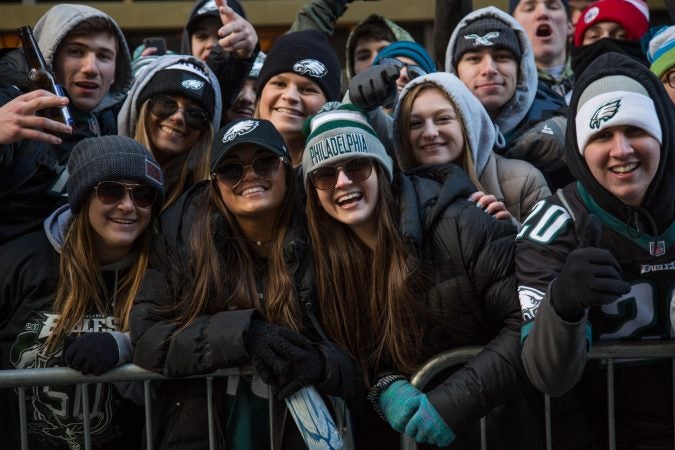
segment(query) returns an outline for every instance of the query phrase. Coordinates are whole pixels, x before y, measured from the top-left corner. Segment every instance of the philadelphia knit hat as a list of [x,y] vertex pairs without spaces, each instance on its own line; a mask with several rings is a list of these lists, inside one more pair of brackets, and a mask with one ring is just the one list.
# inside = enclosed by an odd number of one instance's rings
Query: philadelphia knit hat
[[69,175],[67,185],[68,199],[71,211],[76,214],[81,210],[92,190],[99,182],[109,180],[128,179],[149,185],[157,190],[159,195],[155,205],[161,205],[163,201],[164,191],[162,170],[152,155],[142,144],[131,138],[122,136],[111,135],[106,136],[87,138],[79,142],[73,149],[69,158],[67,168]]
[[309,78],[318,85],[329,101],[335,101],[340,99],[340,75],[341,67],[337,56],[329,40],[323,33],[316,30],[304,30],[281,35],[274,43],[269,51],[260,71],[257,87],[257,96],[260,97],[261,91],[270,78],[281,73],[291,72]]
[[240,119],[229,123],[218,131],[215,136],[212,143],[212,159],[211,170],[214,171],[222,161],[231,151],[240,146],[246,144],[251,144],[268,150],[278,156],[284,157],[290,160],[289,154],[284,139],[271,122],[263,119]]
[[453,65],[456,67],[459,60],[465,52],[479,50],[483,48],[499,48],[506,49],[512,52],[518,64],[522,58],[523,51],[516,31],[508,24],[497,18],[492,16],[483,16],[468,24],[457,33],[456,43],[452,57]]
[[405,41],[396,41],[380,50],[373,62],[373,66],[380,63],[378,62],[385,58],[407,57],[411,59],[424,70],[427,74],[430,73],[436,72],[436,67],[434,61],[423,46],[415,42]]
[[393,162],[373,129],[368,123],[364,114],[356,107],[352,105],[345,105],[339,108],[312,116],[305,121],[305,130],[307,137],[307,142],[302,161],[304,176],[304,186],[308,187],[309,173],[323,166],[332,165],[344,160],[352,159],[356,157],[366,157],[375,159],[385,171],[390,181],[393,181]]
[[647,31],[649,27],[649,9],[647,4],[642,0],[598,0],[587,7],[583,10],[580,17],[575,26],[574,41],[574,46],[581,46],[587,29],[600,22],[614,22],[620,25],[626,32],[629,40],[639,40]]
[[577,112],[575,116],[576,136],[579,152],[583,155],[586,146],[593,135],[607,128],[622,125],[634,126],[642,129],[662,144],[662,131],[654,102],[649,96],[645,87],[637,81],[623,75],[612,75],[598,79],[587,86],[579,98]]
[[671,68],[675,65],[675,25],[661,27],[655,32],[649,41],[647,55],[651,65],[650,70],[660,78]]
[[208,75],[202,68],[197,65],[192,63],[188,58],[158,71],[146,85],[138,97],[137,107],[139,108],[145,101],[154,96],[159,94],[170,95],[177,95],[194,101],[203,108],[212,121],[215,109],[215,93]]

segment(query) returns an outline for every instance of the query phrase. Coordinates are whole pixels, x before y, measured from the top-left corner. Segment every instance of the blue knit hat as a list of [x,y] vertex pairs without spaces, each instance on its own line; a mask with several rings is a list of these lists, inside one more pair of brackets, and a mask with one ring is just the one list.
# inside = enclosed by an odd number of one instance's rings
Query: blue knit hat
[[396,41],[380,50],[373,62],[373,65],[378,64],[381,59],[388,58],[393,58],[401,56],[410,58],[414,61],[427,73],[431,73],[436,72],[436,67],[434,61],[424,47],[415,42],[405,41]]
[[659,78],[672,67],[675,66],[675,25],[656,29],[654,33],[649,41],[648,46],[647,56],[651,64],[650,70],[658,76]]

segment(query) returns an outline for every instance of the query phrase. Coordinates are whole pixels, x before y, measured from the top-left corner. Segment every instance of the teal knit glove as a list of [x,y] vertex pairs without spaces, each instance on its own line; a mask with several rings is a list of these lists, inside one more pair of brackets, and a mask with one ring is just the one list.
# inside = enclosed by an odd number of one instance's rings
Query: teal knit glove
[[425,396],[416,388],[407,381],[403,380],[398,380],[393,383],[379,395],[379,406],[390,425],[398,432],[402,433],[410,419],[418,409],[420,398]]
[[454,441],[455,435],[453,431],[444,421],[430,402],[425,394],[419,395],[419,406],[405,427],[405,434],[413,438],[419,443],[426,443],[435,445],[442,447],[449,445]]

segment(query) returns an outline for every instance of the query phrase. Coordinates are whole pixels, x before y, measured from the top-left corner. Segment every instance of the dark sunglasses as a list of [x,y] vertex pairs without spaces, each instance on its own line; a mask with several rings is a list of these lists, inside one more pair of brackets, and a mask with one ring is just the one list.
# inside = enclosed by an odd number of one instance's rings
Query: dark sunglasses
[[200,131],[206,128],[210,122],[206,112],[199,108],[194,108],[190,107],[186,108],[181,108],[175,100],[169,97],[162,95],[158,95],[149,99],[149,109],[152,114],[163,120],[175,114],[178,110],[182,110],[183,116],[186,123],[189,127],[195,130]]
[[343,165],[329,166],[324,166],[313,171],[309,174],[309,178],[313,185],[319,190],[330,191],[335,188],[338,178],[339,171],[342,170],[347,177],[354,182],[362,182],[368,179],[372,173],[373,165],[373,161],[369,158],[357,158],[346,161]]
[[411,64],[405,63],[395,58],[382,58],[377,64],[382,65],[392,64],[398,67],[400,71],[404,66],[407,70],[409,80],[412,80],[416,78],[427,74],[427,72],[419,66]]
[[220,165],[215,169],[214,174],[221,182],[231,189],[236,188],[243,180],[246,168],[251,167],[256,175],[261,178],[266,180],[270,180],[275,172],[279,169],[281,161],[284,159],[278,156],[271,155],[254,159],[250,164],[246,165],[239,163],[229,163]]
[[128,191],[134,204],[140,208],[148,208],[153,205],[157,197],[157,190],[150,186],[141,184],[130,184],[114,181],[102,181],[94,187],[98,199],[103,203],[108,205],[116,203],[122,200]]

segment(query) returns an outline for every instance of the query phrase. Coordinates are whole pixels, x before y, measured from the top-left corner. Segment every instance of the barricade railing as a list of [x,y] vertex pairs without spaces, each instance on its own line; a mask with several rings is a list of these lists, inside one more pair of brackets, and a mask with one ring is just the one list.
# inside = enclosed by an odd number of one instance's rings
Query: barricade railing
[[[0,370],[0,388],[16,388],[18,392],[20,421],[21,449],[28,450],[26,407],[26,388],[35,386],[82,385],[82,407],[84,438],[84,450],[91,450],[90,419],[90,406],[87,385],[101,383],[130,382],[143,382],[144,387],[146,434],[146,444],[148,449],[154,449],[153,437],[151,431],[152,406],[150,390],[151,382],[173,379],[141,368],[132,364],[127,364],[98,376],[86,375],[69,368],[51,368]],[[604,360],[607,365],[608,410],[607,410],[609,446],[610,450],[615,450],[616,446],[614,406],[614,361],[620,359],[671,359],[672,380],[675,380],[675,341],[639,341],[633,342],[605,341],[593,343],[589,359]],[[426,362],[423,366],[411,379],[411,383],[422,390],[439,373],[454,366],[462,365],[478,354],[483,347],[477,346],[467,346],[437,355]],[[183,380],[196,379],[204,379],[207,389],[209,449],[216,449],[213,407],[213,378],[247,374],[251,372],[242,372],[237,368],[220,370],[210,374],[179,378]],[[545,407],[546,439],[546,450],[552,450],[550,397],[544,395]],[[483,417],[480,424],[481,438],[481,449],[487,450],[487,437],[486,422]],[[403,450],[417,450],[417,443],[411,438],[403,436],[401,446]],[[272,394],[268,392],[270,402],[269,415],[272,424]],[[674,383],[673,406],[675,415],[675,381]],[[270,431],[270,443],[272,438]]]
[[[608,405],[607,418],[609,450],[616,450],[616,437],[614,409],[614,361],[620,359],[671,359],[671,383],[673,383],[673,409],[675,417],[675,340],[673,341],[602,341],[594,342],[591,348],[590,359],[606,361],[607,365],[607,385]],[[411,379],[411,383],[419,389],[424,390],[428,383],[437,375],[443,371],[458,365],[463,365],[480,352],[483,347],[477,346],[467,346],[439,354],[425,363]],[[550,396],[544,395],[546,446],[546,450],[552,450]],[[486,421],[484,417],[480,421],[481,443],[481,450],[487,450],[487,434]],[[406,450],[417,450],[417,444],[413,439],[407,436],[402,436],[401,449]],[[675,449],[675,434],[673,440]]]

